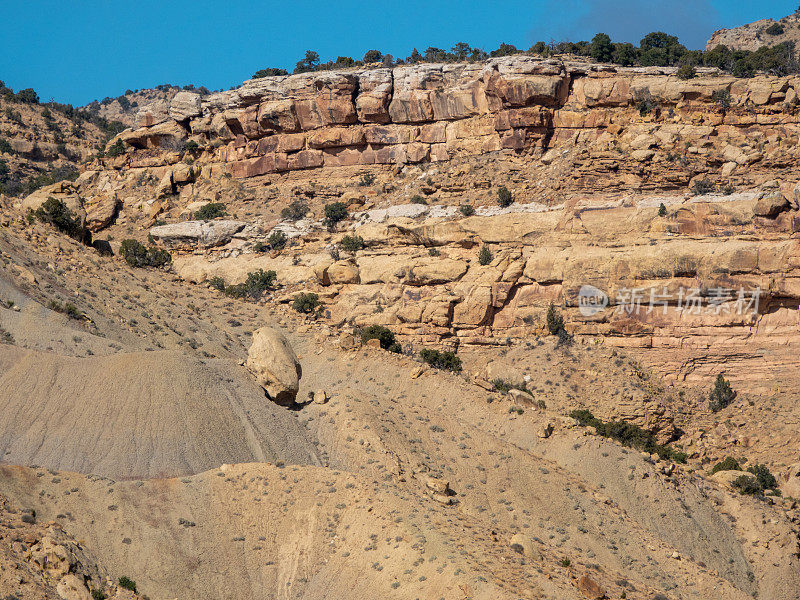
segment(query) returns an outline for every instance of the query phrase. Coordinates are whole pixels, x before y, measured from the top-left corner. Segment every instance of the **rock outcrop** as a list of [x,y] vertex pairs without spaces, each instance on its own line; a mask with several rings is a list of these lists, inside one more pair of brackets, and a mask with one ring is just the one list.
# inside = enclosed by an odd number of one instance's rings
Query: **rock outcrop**
[[[442,161],[503,151],[538,154],[576,141],[575,134],[601,148],[629,148],[634,162],[648,163],[661,151],[695,148],[695,154],[706,155],[713,150],[703,141],[715,136],[729,169],[763,160],[764,153],[748,147],[743,134],[748,127],[786,126],[797,121],[793,114],[779,112],[783,106],[797,104],[797,77],[739,80],[707,69],[698,80],[680,81],[671,76],[670,68],[626,68],[517,55],[475,64],[430,64],[382,69],[335,71],[249,80],[237,89],[206,96],[181,91],[170,103],[170,120],[122,133],[120,137],[133,149],[174,148],[190,138],[206,148],[205,165],[218,164],[237,179],[305,169],[359,165],[401,165]],[[144,157],[134,154],[126,159],[130,166],[145,166]],[[209,177],[213,170],[208,165],[201,176]]]
[[248,352],[247,367],[255,376],[258,382],[264,389],[270,399],[281,405],[288,405],[294,403],[299,387],[299,382],[302,372],[301,366],[294,351],[286,338],[278,331],[271,327],[263,327],[254,332],[252,344]]

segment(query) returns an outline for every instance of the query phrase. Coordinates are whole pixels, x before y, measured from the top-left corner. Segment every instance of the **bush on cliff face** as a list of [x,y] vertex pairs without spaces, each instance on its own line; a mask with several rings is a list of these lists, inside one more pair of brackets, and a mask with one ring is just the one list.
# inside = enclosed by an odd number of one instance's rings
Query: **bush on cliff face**
[[346,251],[351,252],[355,252],[360,250],[364,248],[364,241],[362,237],[358,236],[353,236],[347,235],[342,238],[340,243],[341,247]]
[[280,68],[267,68],[256,71],[251,78],[255,79],[262,78],[270,76],[283,76],[288,75],[288,71],[284,69]]
[[288,239],[287,235],[283,232],[278,230],[279,231],[274,231],[269,235],[267,239],[267,243],[272,249],[277,250],[284,248],[286,246]]
[[694,67],[688,64],[681,65],[676,73],[677,77],[682,80],[688,80],[696,77],[696,71]]
[[210,203],[203,206],[193,214],[193,218],[197,220],[212,220],[226,215],[226,206],[222,203]]
[[724,89],[722,90],[717,90],[713,91],[711,97],[712,101],[720,107],[724,109],[730,108],[731,104],[731,95],[728,89]]
[[773,490],[777,488],[778,484],[776,479],[766,466],[762,464],[757,464],[747,468],[748,473],[753,474],[757,482],[762,489],[763,490]]
[[382,349],[397,353],[402,351],[400,344],[396,342],[395,335],[391,330],[384,326],[377,325],[373,325],[363,329],[360,334],[362,343],[365,343],[373,338],[378,340]]
[[305,217],[309,210],[308,204],[301,200],[295,200],[290,203],[290,205],[281,210],[281,218],[284,220],[295,222]]
[[692,192],[697,195],[703,195],[715,192],[716,190],[716,185],[711,181],[707,179],[703,179],[695,182],[692,187]]
[[50,224],[58,230],[77,240],[83,240],[85,236],[86,230],[81,219],[68,208],[63,201],[50,196],[34,213],[37,219],[43,222]]
[[342,202],[335,202],[325,206],[324,211],[324,223],[329,229],[333,229],[341,221],[348,217],[348,213],[346,205]]
[[493,257],[492,253],[487,246],[483,245],[478,255],[478,260],[480,265],[485,266],[489,265],[492,261]]
[[161,267],[171,262],[171,254],[165,250],[152,246],[149,248],[137,241],[132,239],[127,239],[122,242],[120,249],[120,254],[125,261],[131,266],[136,267]]
[[110,157],[117,157],[122,155],[125,153],[125,149],[123,141],[121,139],[117,139],[114,144],[111,145],[106,152],[106,155]]
[[506,186],[500,186],[497,191],[498,201],[499,206],[503,208],[507,208],[513,204],[513,196]]
[[731,387],[729,383],[720,372],[716,379],[714,387],[709,396],[709,405],[712,412],[717,412],[723,409],[732,403],[735,398],[736,392]]
[[780,495],[777,480],[765,465],[757,464],[747,468],[749,475],[745,474],[735,479],[732,483],[732,487],[738,490],[741,494],[752,495],[761,495],[767,492],[771,492],[771,495]]
[[652,454],[657,454],[660,458],[672,460],[679,463],[685,463],[688,457],[685,453],[677,450],[668,445],[659,444],[654,434],[635,425],[622,421],[613,421],[605,422],[597,418],[588,409],[578,409],[571,412],[569,416],[577,420],[580,425],[586,427],[590,426],[595,428],[597,434],[602,436],[611,438],[627,446]]
[[551,335],[558,335],[565,330],[565,326],[563,317],[551,301],[546,314],[546,325]]
[[258,299],[267,290],[273,288],[276,282],[277,273],[273,270],[264,271],[262,268],[256,271],[248,273],[246,281],[242,283],[225,287],[224,293],[228,296],[236,298],[245,298]]
[[292,307],[295,311],[306,314],[312,314],[320,305],[319,296],[314,293],[299,293],[293,300]]
[[426,363],[437,369],[449,370],[455,372],[460,372],[462,369],[462,361],[455,353],[447,351],[443,352],[437,350],[425,349],[420,350],[420,358]]
[[718,472],[723,471],[742,471],[741,467],[739,463],[735,458],[731,457],[726,457],[724,460],[718,463],[712,468],[711,473],[712,475]]

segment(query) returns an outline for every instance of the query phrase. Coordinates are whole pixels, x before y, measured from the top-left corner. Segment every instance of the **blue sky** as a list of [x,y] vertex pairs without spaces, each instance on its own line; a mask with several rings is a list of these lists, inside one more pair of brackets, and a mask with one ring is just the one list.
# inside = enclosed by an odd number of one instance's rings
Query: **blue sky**
[[270,65],[290,69],[308,48],[319,52],[323,61],[343,55],[359,58],[372,47],[405,58],[415,46],[422,51],[428,46],[448,48],[461,40],[490,51],[504,41],[525,49],[536,41],[590,39],[598,30],[608,32],[615,41],[637,41],[647,32],[660,29],[677,35],[689,48],[700,48],[715,29],[735,26],[761,18],[786,16],[798,8],[798,0],[647,0],[505,0],[498,2],[415,0],[375,2],[293,0],[276,1],[142,0],[124,3],[117,0],[0,0],[0,12],[5,23],[0,41],[0,79],[14,89],[33,87],[44,101],[53,99],[78,105],[138,88],[151,87],[163,83],[204,85],[210,89],[227,88],[249,78],[254,71]]

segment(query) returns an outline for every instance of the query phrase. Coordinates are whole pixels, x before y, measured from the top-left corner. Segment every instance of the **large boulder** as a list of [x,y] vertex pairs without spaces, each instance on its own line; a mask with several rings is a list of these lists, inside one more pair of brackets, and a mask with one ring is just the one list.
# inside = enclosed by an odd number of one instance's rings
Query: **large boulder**
[[768,218],[773,218],[789,208],[789,203],[778,188],[774,190],[765,190],[754,206],[753,212],[757,216]]
[[170,103],[169,112],[169,116],[176,121],[183,121],[201,115],[201,96],[197,93],[186,91],[181,91],[176,94]]
[[196,246],[208,248],[223,245],[231,241],[235,235],[244,229],[247,224],[241,221],[229,220],[218,220],[214,221],[188,221],[152,227],[150,231],[151,236],[168,247],[185,246]]
[[781,491],[784,496],[795,498],[800,498],[800,463],[794,463],[787,468],[786,470],[778,479]]
[[52,197],[62,201],[66,207],[83,221],[85,220],[86,214],[81,197],[78,194],[78,186],[72,182],[65,180],[39,189],[27,196],[21,203],[21,208],[25,211],[31,210],[36,211],[48,198]]
[[121,202],[114,191],[107,193],[102,193],[86,199],[85,205],[86,209],[86,225],[89,230],[93,232],[100,231],[111,223],[116,215]]
[[248,352],[247,367],[255,376],[269,398],[278,404],[287,405],[294,403],[299,387],[299,381],[302,373],[301,366],[294,351],[283,334],[269,326],[261,328],[254,332],[251,346]]

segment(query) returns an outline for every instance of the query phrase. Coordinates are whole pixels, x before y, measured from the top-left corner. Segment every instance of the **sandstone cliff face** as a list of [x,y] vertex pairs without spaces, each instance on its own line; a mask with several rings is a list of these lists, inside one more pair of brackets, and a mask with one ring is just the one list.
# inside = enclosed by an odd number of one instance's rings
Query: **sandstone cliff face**
[[[659,370],[678,379],[704,380],[724,368],[754,382],[771,369],[794,369],[796,352],[780,352],[781,344],[791,343],[798,295],[793,284],[798,208],[791,168],[800,158],[797,77],[738,79],[707,70],[688,82],[676,79],[671,69],[624,68],[514,55],[477,64],[427,65],[317,73],[252,80],[237,89],[202,98],[188,91],[176,95],[164,120],[121,134],[130,150],[123,156],[92,165],[80,182],[89,196],[99,188],[123,198],[122,217],[151,224],[156,217],[182,218],[199,199],[225,202],[242,222],[259,221],[204,258],[176,256],[175,267],[187,280],[200,281],[218,274],[233,284],[255,268],[275,268],[284,286],[318,286],[324,291],[328,318],[335,323],[386,324],[412,342],[459,346],[501,344],[544,332],[543,317],[549,303],[564,304],[570,330],[620,346],[637,345]],[[363,237],[368,247],[352,256],[331,259],[326,248],[341,237],[321,231],[318,214],[303,225],[279,224],[301,247],[274,258],[251,252],[276,223],[279,203],[294,197],[345,202],[356,215],[355,233]],[[723,311],[690,318],[675,309],[681,290],[743,287],[765,290],[758,316],[740,317]],[[617,298],[628,289],[668,289],[667,311],[618,311]],[[590,319],[581,316],[577,304],[581,286],[591,284],[610,296],[611,307]],[[517,203],[508,210],[488,209],[500,184],[512,189]],[[355,174],[379,175],[380,185],[353,192]],[[490,265],[478,265],[477,254],[480,245],[490,245],[495,257]],[[704,196],[694,185],[707,179],[726,192]],[[272,221],[254,217],[253,198],[270,207]],[[418,191],[440,206],[405,204]],[[455,205],[473,201],[478,211],[465,219]],[[191,155],[178,150],[188,139],[200,145]],[[668,215],[657,215],[663,202]]]
[[[539,154],[548,149],[590,141],[600,149],[627,148],[635,162],[648,163],[657,148],[678,150],[688,144],[696,155],[717,152],[730,169],[762,160],[745,143],[769,143],[774,131],[796,126],[797,78],[739,80],[712,74],[696,80],[680,81],[666,73],[671,69],[633,69],[514,56],[478,64],[426,65],[359,71],[335,71],[251,80],[234,90],[202,97],[192,92],[181,92],[173,98],[167,115],[150,117],[149,126],[122,133],[121,138],[133,149],[173,148],[189,138],[206,148],[201,176],[208,177],[221,169],[239,178],[306,169],[359,165],[399,165],[440,161],[501,151]],[[152,152],[135,152],[113,166],[155,166]],[[753,140],[751,128],[761,131]]]

